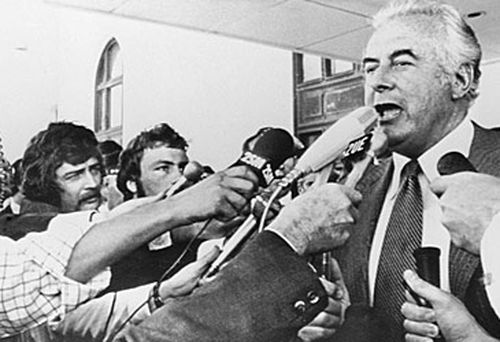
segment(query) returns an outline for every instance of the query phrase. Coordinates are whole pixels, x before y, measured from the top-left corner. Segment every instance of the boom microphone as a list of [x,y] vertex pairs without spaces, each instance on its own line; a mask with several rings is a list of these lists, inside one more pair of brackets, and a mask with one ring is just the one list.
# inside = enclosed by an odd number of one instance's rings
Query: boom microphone
[[372,107],[360,107],[336,122],[317,139],[305,152],[298,161],[293,170],[284,179],[283,187],[288,186],[291,182],[304,175],[318,171],[335,160],[338,156],[342,154],[350,142],[361,137],[375,127],[377,121],[378,115]]

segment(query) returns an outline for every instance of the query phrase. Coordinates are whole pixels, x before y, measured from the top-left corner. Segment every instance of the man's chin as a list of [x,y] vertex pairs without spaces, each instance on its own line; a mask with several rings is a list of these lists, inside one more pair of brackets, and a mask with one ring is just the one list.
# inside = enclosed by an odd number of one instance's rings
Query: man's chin
[[95,210],[96,209],[101,205],[102,201],[100,198],[98,199],[94,199],[90,200],[80,203],[79,207],[79,211]]

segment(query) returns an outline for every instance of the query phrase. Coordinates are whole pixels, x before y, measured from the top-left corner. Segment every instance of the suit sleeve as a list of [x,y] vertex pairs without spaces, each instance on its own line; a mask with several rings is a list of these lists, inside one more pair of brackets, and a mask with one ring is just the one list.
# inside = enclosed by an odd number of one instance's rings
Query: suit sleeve
[[263,232],[244,248],[213,280],[197,289],[190,296],[171,299],[151,316],[136,327],[131,327],[120,337],[119,341],[217,341],[221,342],[269,341],[289,341],[292,336],[326,307],[327,297],[324,289],[310,266],[290,248],[288,244],[272,232]]

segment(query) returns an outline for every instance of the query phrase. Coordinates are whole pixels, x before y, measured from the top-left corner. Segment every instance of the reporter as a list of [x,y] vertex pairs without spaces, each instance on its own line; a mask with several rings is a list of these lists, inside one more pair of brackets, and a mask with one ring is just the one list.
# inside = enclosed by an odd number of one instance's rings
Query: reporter
[[81,282],[85,282],[105,267],[112,264],[138,247],[169,230],[213,217],[224,221],[233,218],[244,208],[256,188],[257,178],[247,167],[241,166],[218,172],[188,189],[168,199],[163,199],[159,196],[153,198],[152,202],[147,200],[139,203],[146,203],[107,220],[101,222],[90,230],[76,245],[71,256],[67,269],[66,276]]
[[[230,218],[245,205],[257,182],[256,178],[245,166],[221,172],[177,196],[164,201],[159,197],[126,204],[123,208],[118,207],[106,221],[107,216],[93,211],[84,211],[58,215],[48,222],[47,231],[40,233],[33,233],[17,241],[2,237],[0,243],[2,250],[0,265],[3,269],[1,283],[2,304],[0,312],[0,336],[12,335],[41,325],[56,316],[63,318],[65,314],[84,302],[94,297],[109,284],[110,274],[108,266],[137,246],[168,230],[184,224],[214,216],[224,220]],[[204,200],[205,196],[214,200]]]

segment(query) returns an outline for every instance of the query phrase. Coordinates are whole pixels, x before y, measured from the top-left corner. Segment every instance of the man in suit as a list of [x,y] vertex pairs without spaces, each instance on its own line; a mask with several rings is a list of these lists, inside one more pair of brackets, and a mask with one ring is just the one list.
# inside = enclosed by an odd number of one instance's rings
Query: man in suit
[[376,166],[372,165],[357,186],[364,198],[360,206],[361,216],[347,244],[333,253],[340,263],[353,305],[348,311],[344,327],[333,336],[335,341],[349,340],[356,341],[357,336],[368,341],[375,340],[369,334],[359,335],[362,318],[352,314],[361,306],[367,308],[363,313],[382,319],[393,335],[385,341],[400,341],[404,339],[403,318],[400,308],[404,301],[403,270],[416,268],[411,252],[418,246],[433,245],[441,248],[441,286],[463,301],[478,322],[493,336],[500,336],[500,325],[489,304],[484,289],[479,281],[482,272],[478,257],[451,244],[449,235],[440,221],[440,210],[437,197],[428,184],[438,176],[436,165],[442,156],[453,150],[466,155],[479,172],[500,176],[500,171],[497,166],[500,159],[500,134],[492,130],[486,130],[472,123],[467,117],[468,110],[477,95],[480,71],[481,50],[474,32],[455,9],[432,0],[426,1],[407,0],[391,3],[374,17],[374,32],[367,45],[363,62],[365,78],[365,102],[379,112],[379,125],[387,137],[392,156]]

